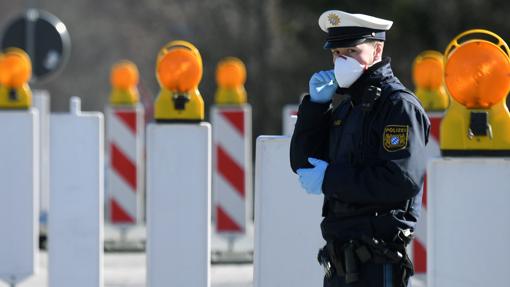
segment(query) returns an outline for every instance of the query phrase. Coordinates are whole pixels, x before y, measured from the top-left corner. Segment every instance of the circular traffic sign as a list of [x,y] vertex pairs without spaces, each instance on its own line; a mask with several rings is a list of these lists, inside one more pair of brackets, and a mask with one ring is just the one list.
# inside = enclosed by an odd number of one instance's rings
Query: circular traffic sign
[[61,71],[65,65],[69,57],[70,49],[70,38],[66,26],[55,16],[46,11],[34,9],[29,9],[23,14],[10,21],[3,32],[1,38],[1,46],[2,50],[12,47],[16,47],[25,50],[29,55],[32,62],[33,69],[32,82],[42,82]]

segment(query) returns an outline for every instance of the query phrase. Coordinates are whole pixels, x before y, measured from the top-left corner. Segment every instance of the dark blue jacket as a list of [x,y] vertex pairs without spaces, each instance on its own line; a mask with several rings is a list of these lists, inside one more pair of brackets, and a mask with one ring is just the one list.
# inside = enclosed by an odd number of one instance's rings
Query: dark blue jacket
[[[291,143],[290,156],[292,169],[310,168],[306,158],[313,157],[325,160],[329,163],[322,187],[325,198],[323,213],[325,217],[322,226],[323,235],[326,240],[334,238],[344,240],[358,238],[363,235],[389,240],[401,229],[413,228],[420,214],[423,182],[426,166],[425,146],[428,141],[430,123],[426,114],[416,97],[404,87],[392,73],[389,57],[371,67],[348,89],[339,89],[332,103],[323,104],[311,102],[309,96],[305,97],[299,107],[298,117]],[[369,86],[381,88],[381,95],[375,99],[368,91]]]

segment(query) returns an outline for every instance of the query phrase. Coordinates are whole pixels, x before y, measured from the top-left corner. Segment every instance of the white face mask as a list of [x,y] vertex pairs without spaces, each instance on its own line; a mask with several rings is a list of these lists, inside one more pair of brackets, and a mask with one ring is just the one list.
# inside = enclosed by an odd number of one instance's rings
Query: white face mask
[[334,66],[334,71],[335,77],[339,87],[344,88],[348,88],[361,76],[364,71],[364,67],[356,60],[353,58],[344,56],[346,57],[339,57],[335,59]]

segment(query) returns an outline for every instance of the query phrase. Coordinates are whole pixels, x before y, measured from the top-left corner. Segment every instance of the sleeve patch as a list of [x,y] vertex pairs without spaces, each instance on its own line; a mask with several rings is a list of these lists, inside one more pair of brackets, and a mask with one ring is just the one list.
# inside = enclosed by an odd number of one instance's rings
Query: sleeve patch
[[384,127],[383,140],[383,145],[385,150],[389,152],[393,152],[407,148],[408,142],[408,126],[404,125],[388,125]]

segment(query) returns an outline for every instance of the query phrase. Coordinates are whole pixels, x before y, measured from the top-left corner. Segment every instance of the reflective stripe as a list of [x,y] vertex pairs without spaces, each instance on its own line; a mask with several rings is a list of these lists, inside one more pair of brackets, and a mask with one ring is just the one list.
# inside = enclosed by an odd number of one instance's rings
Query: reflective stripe
[[392,264],[384,264],[383,267],[383,273],[384,287],[393,287],[393,281]]

